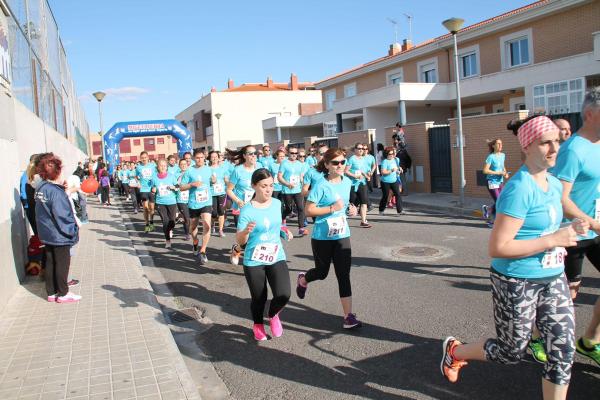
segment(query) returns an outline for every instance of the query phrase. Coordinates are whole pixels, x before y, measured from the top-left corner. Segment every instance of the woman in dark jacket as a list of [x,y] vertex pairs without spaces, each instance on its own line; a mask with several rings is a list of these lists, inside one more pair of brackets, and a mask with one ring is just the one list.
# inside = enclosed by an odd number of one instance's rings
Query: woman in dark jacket
[[41,241],[45,246],[46,261],[45,266],[45,276],[46,288],[49,302],[70,303],[79,301],[82,297],[68,291],[68,276],[70,264],[70,248],[78,242],[78,228],[70,201],[65,191],[61,175],[62,163],[60,159],[49,152],[41,158],[37,166],[37,171],[43,181],[37,188],[35,193],[36,209],[36,219],[38,234]]

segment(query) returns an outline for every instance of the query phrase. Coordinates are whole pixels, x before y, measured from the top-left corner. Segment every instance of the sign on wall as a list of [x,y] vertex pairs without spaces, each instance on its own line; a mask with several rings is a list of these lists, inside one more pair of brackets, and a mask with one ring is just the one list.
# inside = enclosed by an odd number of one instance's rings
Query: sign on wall
[[0,81],[7,86],[11,81],[11,62],[9,45],[8,40],[8,29],[6,17],[3,7],[0,7]]

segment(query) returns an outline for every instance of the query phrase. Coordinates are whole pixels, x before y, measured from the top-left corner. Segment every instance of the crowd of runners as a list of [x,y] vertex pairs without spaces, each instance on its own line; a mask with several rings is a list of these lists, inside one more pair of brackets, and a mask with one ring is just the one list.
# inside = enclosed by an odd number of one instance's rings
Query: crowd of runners
[[[397,152],[404,138],[395,135],[393,147],[379,147],[375,157],[369,154],[369,144],[357,142],[351,150],[329,148],[324,144],[307,149],[282,146],[272,153],[269,145],[258,146],[248,145],[236,150],[206,152],[202,150],[152,161],[147,152],[142,152],[138,163],[126,162],[116,167],[113,179],[118,192],[135,213],[143,211],[145,234],[154,231],[155,212],[160,216],[166,249],[170,249],[174,231],[190,244],[189,250],[201,266],[209,263],[211,235],[225,237],[225,227],[232,222],[236,228],[235,237],[231,237],[231,264],[242,264],[250,294],[254,336],[257,341],[268,340],[264,317],[269,285],[273,296],[266,314],[271,337],[280,337],[284,333],[281,313],[292,294],[283,242],[309,235],[314,267],[296,277],[296,296],[304,300],[313,281],[326,279],[333,263],[341,305],[343,329],[354,329],[362,325],[353,312],[351,274],[352,255],[348,217],[360,217],[359,229],[370,229],[372,225],[367,218],[371,206],[369,196],[374,184],[381,187],[380,215],[391,205],[399,216],[404,213],[401,199],[406,162]],[[583,126],[573,135],[565,121],[554,121],[544,116],[532,116],[524,120],[510,122],[508,128],[514,132],[521,147],[523,164],[505,184],[509,177],[500,139],[491,140],[484,168],[494,205],[484,208],[484,215],[492,228],[489,244],[494,321],[497,336],[466,344],[451,336],[444,341],[440,372],[451,382],[456,382],[461,368],[470,360],[485,360],[506,364],[517,363],[529,348],[537,361],[543,364],[542,390],[545,398],[565,398],[575,351],[590,358],[600,366],[600,303],[596,302],[593,315],[583,336],[576,340],[573,303],[581,282],[584,256],[600,271],[600,89],[595,88],[585,96],[582,111]],[[68,301],[67,270],[60,266],[69,256],[60,247],[75,245],[78,223],[70,217],[74,212],[60,193],[60,160],[46,155],[32,167],[38,178],[34,207],[43,217],[36,222],[51,265],[48,301]],[[104,167],[98,173],[100,202],[110,206],[109,177]],[[63,210],[57,225],[53,220],[53,202]]]

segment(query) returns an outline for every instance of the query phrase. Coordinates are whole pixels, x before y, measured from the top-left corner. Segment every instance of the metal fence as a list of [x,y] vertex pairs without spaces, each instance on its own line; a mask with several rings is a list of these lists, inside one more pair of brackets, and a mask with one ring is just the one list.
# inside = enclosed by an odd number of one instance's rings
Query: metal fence
[[56,22],[47,0],[6,0],[11,15],[7,17],[11,66],[10,86],[15,97],[47,124],[66,137],[86,154],[88,150],[87,140],[89,129],[83,109],[77,97],[63,44],[59,36]]

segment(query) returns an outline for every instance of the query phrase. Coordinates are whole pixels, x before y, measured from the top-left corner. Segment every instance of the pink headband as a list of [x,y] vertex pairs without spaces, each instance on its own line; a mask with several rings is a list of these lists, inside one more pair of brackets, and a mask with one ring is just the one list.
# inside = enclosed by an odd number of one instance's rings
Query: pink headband
[[551,119],[545,116],[538,116],[528,121],[519,128],[517,136],[521,146],[524,149],[537,139],[539,139],[545,132],[554,132],[558,134],[559,130],[558,128]]

